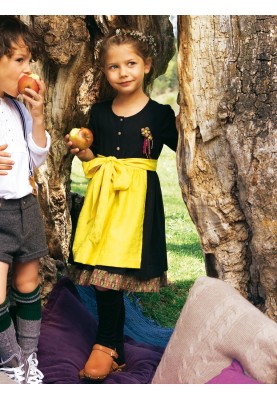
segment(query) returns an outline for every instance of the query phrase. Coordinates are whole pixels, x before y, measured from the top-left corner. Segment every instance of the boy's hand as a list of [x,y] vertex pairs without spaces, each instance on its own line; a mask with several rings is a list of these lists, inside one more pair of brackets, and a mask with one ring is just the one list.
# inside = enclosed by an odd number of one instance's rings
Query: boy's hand
[[5,144],[4,145],[0,145],[0,175],[6,175],[8,174],[7,170],[11,170],[14,163],[15,162],[10,159],[11,155],[11,154],[5,151],[9,145]]
[[[29,94],[23,94],[23,98],[26,102],[28,104],[28,108],[33,119],[33,121],[42,119],[43,121],[44,119],[43,113],[44,101],[44,95],[46,90],[45,83],[41,80],[36,80],[37,83],[39,87],[39,92],[37,93],[33,90],[29,88],[25,88],[25,92]],[[40,122],[42,121],[37,121]]]
[[72,143],[73,142],[69,141],[69,134],[68,134],[64,137],[64,141],[66,146],[70,151],[71,154],[75,155],[82,161],[89,161],[95,158],[95,157],[92,151],[88,148],[84,150],[81,151],[77,148],[72,148]]
[[47,142],[45,133],[44,110],[44,95],[46,90],[45,83],[41,80],[36,80],[39,87],[39,92],[37,93],[33,90],[28,88],[24,88],[27,94],[23,94],[23,98],[26,102],[33,121],[32,130],[32,135],[34,140],[37,145],[41,147],[45,147]]

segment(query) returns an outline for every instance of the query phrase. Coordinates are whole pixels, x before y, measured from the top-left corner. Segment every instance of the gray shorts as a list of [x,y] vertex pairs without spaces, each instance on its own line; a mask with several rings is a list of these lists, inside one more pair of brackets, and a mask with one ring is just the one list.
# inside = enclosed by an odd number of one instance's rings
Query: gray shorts
[[0,261],[10,264],[14,262],[25,262],[37,259],[48,254],[48,250],[46,240],[43,223],[40,212],[39,206],[36,197],[31,194],[19,199],[12,199],[10,200],[0,199]]

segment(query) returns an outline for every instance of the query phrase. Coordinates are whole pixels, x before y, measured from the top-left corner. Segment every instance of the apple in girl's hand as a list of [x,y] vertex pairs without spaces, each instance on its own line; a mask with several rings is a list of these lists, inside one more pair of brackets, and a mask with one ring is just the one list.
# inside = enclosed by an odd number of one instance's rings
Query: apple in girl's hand
[[88,148],[92,145],[93,141],[93,134],[91,130],[87,128],[82,127],[80,128],[74,128],[70,131],[69,135],[69,139],[72,143],[72,147],[74,148],[78,148],[80,151]]
[[18,92],[21,94],[25,93],[26,95],[25,90],[27,88],[29,88],[33,90],[38,93],[39,91],[39,86],[37,82],[36,82],[39,78],[39,76],[33,73],[29,75],[24,75],[19,79],[18,84]]

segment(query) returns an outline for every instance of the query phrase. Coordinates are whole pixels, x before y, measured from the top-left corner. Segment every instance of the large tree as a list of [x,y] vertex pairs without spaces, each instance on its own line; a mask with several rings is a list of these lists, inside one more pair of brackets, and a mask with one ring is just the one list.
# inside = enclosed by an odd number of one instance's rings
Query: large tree
[[[180,87],[179,101],[181,110],[178,119],[180,138],[177,155],[177,165],[183,197],[199,234],[205,260],[207,275],[214,276],[229,282],[273,319],[277,320],[276,221],[276,95],[276,48],[273,43],[276,38],[276,16],[178,16],[178,67]],[[47,162],[38,170],[37,179],[40,189],[40,204],[43,212],[50,253],[50,257],[42,258],[45,293],[50,290],[57,276],[57,268],[67,265],[72,233],[71,214],[76,205],[70,194],[70,175],[72,158],[64,146],[63,137],[71,128],[86,124],[91,104],[101,97],[100,82],[94,66],[94,45],[99,38],[118,27],[125,26],[149,32],[156,38],[159,54],[156,66],[155,77],[163,74],[174,51],[173,29],[167,16],[21,16],[24,21],[34,26],[45,43],[45,51],[36,65],[36,70],[46,82],[47,92],[45,109],[47,128],[51,134],[53,143]]]
[[179,67],[180,89],[180,143],[178,153],[178,169],[183,196],[199,234],[205,259],[207,274],[229,282],[277,322],[277,266],[276,262],[277,248],[277,172],[276,65],[276,17],[266,16],[181,16],[179,20]]

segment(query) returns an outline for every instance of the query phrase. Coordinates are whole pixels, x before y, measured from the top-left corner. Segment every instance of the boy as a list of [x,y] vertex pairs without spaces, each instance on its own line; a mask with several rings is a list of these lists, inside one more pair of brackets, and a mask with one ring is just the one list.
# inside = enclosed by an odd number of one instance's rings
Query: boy
[[[18,80],[25,74],[31,74],[30,65],[32,57],[36,57],[39,50],[39,46],[34,34],[24,23],[14,16],[0,16],[0,175],[0,371],[6,373],[10,378],[18,383],[42,383],[43,375],[37,368],[38,362],[36,356],[37,347],[40,329],[41,313],[40,287],[38,274],[40,257],[47,255],[48,251],[41,217],[37,200],[35,196],[36,186],[33,180],[33,170],[44,162],[50,146],[50,136],[45,130],[43,110],[45,83],[38,79],[39,93],[27,88],[23,97],[28,106],[29,112],[22,103],[17,102],[14,98],[18,96]],[[16,316],[14,325],[9,312],[9,300],[7,296],[7,279],[9,268],[12,268],[12,280],[11,295],[16,303]]]

